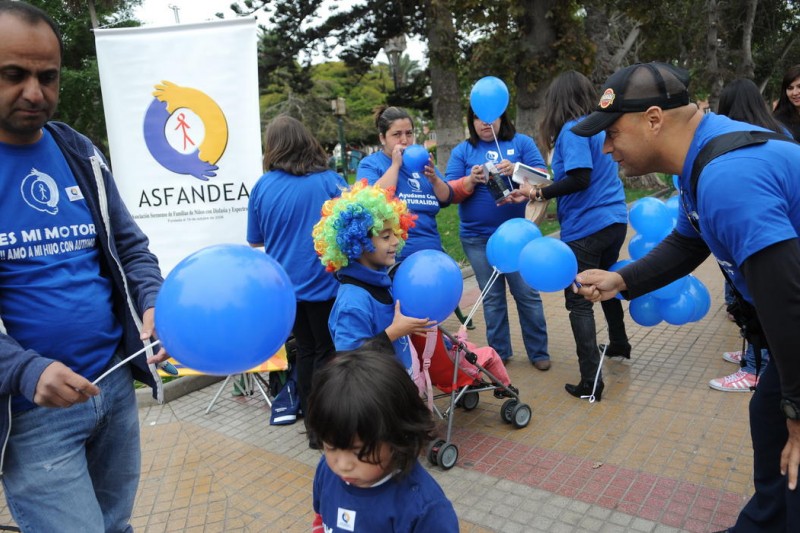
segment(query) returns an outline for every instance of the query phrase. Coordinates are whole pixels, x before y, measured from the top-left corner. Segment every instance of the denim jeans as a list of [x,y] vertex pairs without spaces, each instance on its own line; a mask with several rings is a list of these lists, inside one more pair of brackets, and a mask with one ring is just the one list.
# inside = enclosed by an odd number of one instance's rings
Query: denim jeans
[[[755,353],[752,345],[748,343],[743,359],[746,365],[742,367],[744,371],[751,374],[756,374],[756,368]],[[761,358],[760,375],[764,372],[767,364],[769,363],[770,357],[769,353],[767,349],[761,349]]]
[[[483,311],[489,345],[495,349],[504,361],[512,357],[513,352],[511,344],[506,295],[506,282],[516,303],[524,346],[530,361],[549,360],[546,324],[542,303],[539,293],[528,285],[518,272],[500,275],[483,300]],[[462,247],[475,273],[481,292],[488,282],[493,272],[493,267],[487,259],[486,250],[487,237],[461,237]]]
[[[565,304],[568,311],[576,347],[581,377],[581,381],[594,381],[600,362],[600,353],[598,347],[595,321],[592,302],[573,292],[570,287],[565,291]],[[589,269],[599,268],[606,270],[617,261],[626,234],[627,228],[625,224],[612,224],[590,236],[566,243],[574,252],[577,260],[579,272]],[[623,320],[624,314],[621,303],[618,299],[613,298],[601,303],[608,326],[609,344],[618,349],[630,349]]]
[[[17,413],[12,417],[10,438],[7,447],[2,481],[11,515],[23,531],[72,533],[133,532],[129,522],[139,481],[141,457],[137,406],[130,368],[125,364],[98,383],[101,393],[85,402],[66,408],[37,407]],[[114,357],[112,365],[120,360]]]

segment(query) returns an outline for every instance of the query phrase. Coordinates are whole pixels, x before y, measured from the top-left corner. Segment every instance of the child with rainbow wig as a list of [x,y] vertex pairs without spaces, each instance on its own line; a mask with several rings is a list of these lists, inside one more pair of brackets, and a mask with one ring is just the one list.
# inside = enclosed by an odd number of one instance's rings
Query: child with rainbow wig
[[425,333],[427,329],[435,325],[434,321],[409,317],[401,314],[399,302],[394,300],[388,270],[395,262],[397,253],[401,250],[416,217],[409,212],[405,203],[394,196],[393,189],[385,190],[377,186],[368,186],[365,179],[343,192],[341,197],[326,201],[322,208],[322,217],[312,231],[316,251],[327,270],[335,275],[340,284],[328,324],[337,352],[356,349],[369,340],[390,341],[396,356],[411,376],[415,359],[408,335],[415,333]]

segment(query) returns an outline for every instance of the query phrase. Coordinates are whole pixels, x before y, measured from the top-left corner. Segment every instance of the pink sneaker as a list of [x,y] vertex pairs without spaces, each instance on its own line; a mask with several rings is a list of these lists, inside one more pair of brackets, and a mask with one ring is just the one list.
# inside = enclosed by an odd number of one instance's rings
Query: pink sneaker
[[709,385],[712,389],[731,392],[751,392],[751,387],[757,385],[758,380],[755,374],[751,374],[739,369],[736,373],[721,378],[709,380]]
[[743,351],[734,351],[732,352],[724,352],[722,356],[724,360],[736,364],[740,364],[743,356]]

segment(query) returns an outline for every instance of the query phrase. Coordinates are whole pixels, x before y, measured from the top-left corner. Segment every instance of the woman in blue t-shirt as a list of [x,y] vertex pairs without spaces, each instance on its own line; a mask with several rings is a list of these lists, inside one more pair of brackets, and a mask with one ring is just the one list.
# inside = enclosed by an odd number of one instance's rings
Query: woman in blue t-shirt
[[[513,218],[525,217],[525,205],[511,203],[498,204],[486,184],[485,164],[492,163],[500,173],[508,188],[518,187],[510,179],[515,161],[532,167],[545,168],[545,162],[531,137],[518,133],[506,113],[492,123],[486,123],[477,117],[470,106],[467,121],[470,137],[455,147],[450,156],[445,175],[454,192],[454,203],[459,203],[461,243],[482,291],[493,273],[493,267],[486,257],[486,242],[503,222]],[[506,296],[506,282],[516,302],[524,344],[528,358],[537,369],[544,371],[550,368],[545,317],[539,293],[528,285],[517,271],[500,275],[485,296],[483,309],[488,341],[505,362],[513,355],[510,336]]]
[[450,204],[452,196],[452,191],[434,165],[432,157],[421,175],[417,172],[411,172],[403,164],[403,150],[414,143],[414,131],[413,122],[409,114],[403,108],[382,106],[376,109],[375,122],[382,146],[381,150],[362,159],[357,170],[357,179],[366,179],[370,185],[377,185],[384,189],[395,188],[395,195],[406,203],[410,211],[417,216],[416,225],[409,232],[406,244],[397,260],[398,262],[419,250],[433,249],[443,251],[436,221],[436,216],[440,209]]
[[342,177],[328,168],[326,153],[319,143],[302,123],[288,116],[278,116],[265,129],[263,165],[266,171],[251,190],[248,212],[247,240],[252,247],[264,246],[265,251],[282,265],[292,281],[297,299],[296,318],[292,331],[297,345],[298,390],[301,408],[305,412],[313,372],[334,355],[335,349],[328,328],[328,320],[338,288],[338,282],[327,272],[317,259],[312,236],[313,225],[318,221],[323,203],[340,195],[346,184]]
[[[552,82],[545,96],[544,116],[540,126],[540,140],[552,154],[551,166],[554,179],[553,184],[543,188],[522,187],[518,195],[524,200],[530,198],[541,201],[558,197],[557,213],[561,228],[561,238],[574,252],[578,262],[578,271],[599,268],[606,270],[617,261],[627,230],[627,210],[623,186],[618,174],[618,166],[609,155],[603,154],[604,132],[588,138],[577,136],[569,130],[593,110],[597,101],[597,94],[591,82],[583,75],[572,70],[558,75]],[[602,375],[597,384],[597,390],[592,389],[600,362],[592,303],[568,288],[564,292],[577,352],[581,379],[577,385],[565,384],[566,391],[576,397],[594,395],[596,400],[601,400],[603,388]],[[609,343],[605,348],[605,356],[620,356],[630,358],[630,347],[623,320],[624,315],[621,302],[615,298],[601,303],[608,326]]]

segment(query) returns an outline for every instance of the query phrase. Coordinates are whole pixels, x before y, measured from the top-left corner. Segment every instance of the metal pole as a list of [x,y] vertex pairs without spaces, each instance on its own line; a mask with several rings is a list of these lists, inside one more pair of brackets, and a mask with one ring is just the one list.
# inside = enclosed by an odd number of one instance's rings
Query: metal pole
[[341,149],[342,160],[343,164],[343,174],[346,181],[348,178],[349,169],[348,162],[348,158],[346,149],[342,115],[337,115],[338,131],[339,141]]

